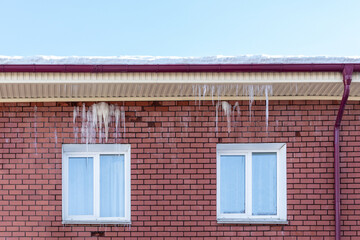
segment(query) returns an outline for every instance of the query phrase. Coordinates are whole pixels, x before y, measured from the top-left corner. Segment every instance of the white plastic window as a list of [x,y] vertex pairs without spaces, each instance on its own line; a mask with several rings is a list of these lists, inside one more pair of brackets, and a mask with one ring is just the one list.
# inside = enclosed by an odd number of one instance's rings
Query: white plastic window
[[64,144],[63,150],[63,223],[84,223],[93,224],[120,223],[130,224],[130,214],[130,145],[110,144]]
[[217,144],[217,219],[219,223],[286,223],[286,144],[274,143],[266,144]]

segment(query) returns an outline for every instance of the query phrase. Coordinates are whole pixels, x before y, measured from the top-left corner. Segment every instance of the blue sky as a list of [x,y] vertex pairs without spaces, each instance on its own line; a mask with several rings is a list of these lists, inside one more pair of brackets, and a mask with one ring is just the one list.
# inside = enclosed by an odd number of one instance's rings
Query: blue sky
[[352,0],[217,0],[100,0],[0,0],[1,11],[0,18],[1,27],[0,42],[0,55],[20,56],[46,55],[109,56],[132,55],[177,56],[202,56],[225,55],[233,56],[247,54],[356,56],[360,56],[360,32],[359,28],[360,18],[360,0]]

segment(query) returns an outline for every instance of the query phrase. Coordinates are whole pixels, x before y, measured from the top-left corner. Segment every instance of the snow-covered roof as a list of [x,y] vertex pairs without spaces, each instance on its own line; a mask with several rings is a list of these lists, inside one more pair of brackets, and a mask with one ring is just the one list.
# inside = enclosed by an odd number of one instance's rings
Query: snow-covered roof
[[94,65],[118,64],[139,65],[147,64],[151,65],[164,64],[313,64],[331,64],[360,63],[360,56],[339,57],[335,56],[288,56],[266,55],[243,55],[241,56],[215,56],[199,57],[153,56],[26,56],[28,57],[20,56],[0,56],[0,64],[52,64],[56,65],[61,64],[68,64],[85,65],[89,64]]

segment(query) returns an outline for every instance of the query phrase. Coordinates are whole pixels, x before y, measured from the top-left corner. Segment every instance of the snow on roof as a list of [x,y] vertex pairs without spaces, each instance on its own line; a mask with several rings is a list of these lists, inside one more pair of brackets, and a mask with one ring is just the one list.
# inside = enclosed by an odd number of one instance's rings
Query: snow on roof
[[195,57],[180,57],[172,56],[168,57],[162,56],[30,56],[26,57],[20,56],[0,56],[0,64],[49,64],[60,65],[64,64],[87,65],[105,65],[109,64],[128,65],[138,65],[147,64],[151,65],[164,64],[309,64],[314,63],[318,64],[355,63],[360,63],[360,56],[347,57],[325,56],[286,56],[264,55],[221,56]]

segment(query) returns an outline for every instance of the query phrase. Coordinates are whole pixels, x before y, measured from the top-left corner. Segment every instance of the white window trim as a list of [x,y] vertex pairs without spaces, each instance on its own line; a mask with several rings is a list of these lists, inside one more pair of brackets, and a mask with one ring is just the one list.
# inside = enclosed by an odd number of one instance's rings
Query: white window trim
[[[286,143],[261,143],[257,144],[217,144],[217,159],[216,163],[217,171],[217,223],[229,223],[264,224],[287,224],[287,201],[286,188],[287,190],[286,181]],[[251,215],[252,211],[252,153],[256,153],[259,152],[277,152],[277,215],[259,215],[255,216]],[[220,209],[220,155],[245,155],[245,214],[221,214]]]
[[[129,144],[63,144],[62,155],[62,202],[62,223],[65,224],[131,224],[131,148]],[[100,174],[100,154],[120,154],[124,155],[125,183],[125,217],[100,217],[100,180],[99,182]],[[93,157],[94,159],[94,215],[70,216],[68,212],[68,160],[71,156]]]

